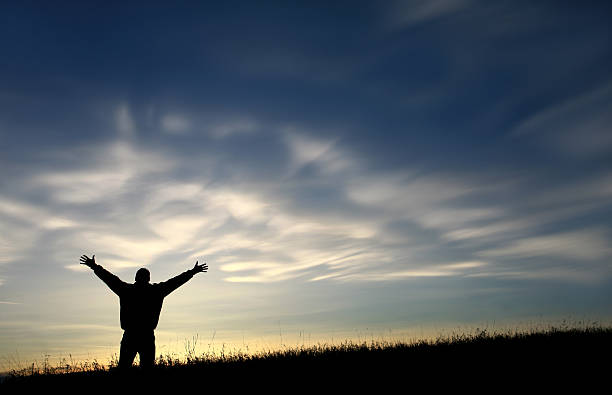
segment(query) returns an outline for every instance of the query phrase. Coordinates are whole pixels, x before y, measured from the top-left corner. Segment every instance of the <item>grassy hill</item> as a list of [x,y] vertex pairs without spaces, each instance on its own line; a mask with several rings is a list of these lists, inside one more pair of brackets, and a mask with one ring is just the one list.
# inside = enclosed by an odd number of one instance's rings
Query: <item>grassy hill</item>
[[237,354],[218,356],[188,356],[184,362],[162,357],[151,371],[144,371],[134,368],[126,373],[113,368],[96,365],[71,370],[70,366],[13,372],[0,386],[2,393],[32,390],[76,389],[81,392],[93,389],[112,392],[119,390],[192,391],[198,392],[221,391],[239,392],[261,390],[278,393],[355,391],[364,392],[393,392],[474,390],[492,392],[577,389],[581,392],[602,385],[609,386],[609,377],[612,373],[612,328],[592,327],[577,329],[551,329],[539,332],[519,333],[488,333],[484,331],[475,335],[460,335],[408,344],[375,342],[358,344],[348,343],[338,346],[321,345],[312,347],[287,349],[255,355]]

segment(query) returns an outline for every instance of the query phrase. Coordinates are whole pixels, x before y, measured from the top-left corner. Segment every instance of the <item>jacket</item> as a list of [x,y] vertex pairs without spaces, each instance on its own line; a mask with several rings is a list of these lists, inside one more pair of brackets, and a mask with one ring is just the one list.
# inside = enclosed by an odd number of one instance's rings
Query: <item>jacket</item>
[[190,270],[164,282],[158,283],[145,283],[147,284],[136,283],[132,284],[124,282],[101,266],[96,264],[93,268],[94,272],[120,299],[120,322],[122,330],[131,331],[145,331],[154,330],[157,326],[164,298],[193,277],[194,273]]

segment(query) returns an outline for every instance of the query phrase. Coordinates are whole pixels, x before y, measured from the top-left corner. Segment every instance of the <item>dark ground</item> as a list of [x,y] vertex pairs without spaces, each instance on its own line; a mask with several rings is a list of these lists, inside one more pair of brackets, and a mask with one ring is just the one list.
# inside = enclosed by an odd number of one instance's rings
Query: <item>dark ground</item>
[[588,328],[584,329],[554,329],[544,332],[525,334],[490,335],[485,332],[475,336],[460,336],[431,343],[407,344],[368,344],[286,350],[253,357],[227,356],[216,360],[197,358],[178,364],[162,362],[150,371],[143,371],[136,367],[127,372],[120,372],[115,369],[63,374],[30,374],[15,372],[0,385],[0,392],[45,391],[65,390],[83,392],[97,391],[112,392],[131,389],[161,391],[193,392],[226,391],[230,392],[259,391],[279,393],[326,392],[359,392],[388,393],[472,391],[489,393],[508,392],[556,391],[607,392],[612,384],[612,328]]

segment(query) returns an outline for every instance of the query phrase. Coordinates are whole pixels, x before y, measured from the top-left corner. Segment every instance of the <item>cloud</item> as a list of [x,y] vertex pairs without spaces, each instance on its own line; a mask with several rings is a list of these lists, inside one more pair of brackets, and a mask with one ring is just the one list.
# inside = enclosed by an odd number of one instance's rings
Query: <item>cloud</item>
[[140,150],[133,145],[121,140],[102,147],[90,147],[85,149],[82,155],[86,159],[81,168],[74,170],[43,172],[32,178],[31,183],[35,186],[41,187],[51,191],[52,197],[58,201],[68,203],[89,203],[105,200],[121,191],[127,183],[145,175],[159,173],[169,170],[173,165],[173,161],[166,157],[153,152]]
[[185,117],[179,115],[173,114],[175,115],[165,115],[161,120],[161,126],[163,130],[171,134],[182,134],[190,130],[191,126],[192,126],[190,120]]
[[42,235],[59,231],[69,230],[78,226],[75,222],[64,215],[53,214],[53,211],[46,207],[42,207],[25,202],[19,201],[0,195],[0,223],[1,227],[4,231],[0,234],[0,265],[9,264],[24,258],[30,248],[35,245],[35,241]]
[[474,198],[504,186],[491,185],[484,180],[475,180],[470,176],[463,176],[444,174],[418,174],[407,171],[403,174],[398,174],[391,176],[358,176],[346,181],[345,185],[347,197],[357,204],[373,209],[389,221],[402,219],[413,221],[423,228],[441,230],[447,232],[455,231],[470,224],[501,218],[506,214],[504,209],[500,206],[494,207],[487,206],[481,207],[464,207],[456,200]]
[[388,27],[394,29],[405,28],[416,24],[428,22],[444,16],[450,15],[464,9],[470,5],[471,1],[467,0],[400,0],[394,2],[393,8],[391,7],[387,16],[387,21]]
[[[477,245],[488,245],[492,243],[515,240],[538,234],[544,229],[569,221],[575,221],[602,211],[609,207],[609,202],[612,192],[609,175],[605,173],[586,178],[573,180],[566,180],[556,185],[533,185],[529,177],[515,185],[514,190],[507,190],[497,201],[504,210],[496,209],[490,215],[479,218],[474,218],[455,216],[460,221],[440,223],[441,237],[451,242],[464,243],[473,247]],[[521,199],[507,199],[515,195]]]
[[[72,259],[84,249],[95,254],[101,263],[118,272],[167,260],[167,256],[214,261],[225,281],[235,283],[265,283],[285,281],[395,281],[413,278],[457,277],[507,271],[498,263],[502,258],[562,256],[588,261],[606,258],[607,252],[602,248],[608,236],[604,231],[543,236],[533,227],[588,213],[593,202],[606,200],[607,193],[601,192],[602,180],[592,181],[579,199],[586,204],[579,210],[569,196],[544,211],[537,200],[554,191],[533,192],[516,206],[508,192],[521,194],[522,183],[493,183],[479,173],[431,172],[409,170],[382,173],[368,168],[367,162],[356,157],[340,140],[317,137],[305,130],[280,128],[272,135],[285,150],[289,171],[272,176],[241,177],[240,156],[233,163],[237,177],[212,179],[200,173],[201,161],[183,161],[172,148],[155,148],[122,139],[97,147],[79,147],[89,159],[83,167],[54,166],[59,170],[35,172],[23,183],[48,202],[46,206],[0,198],[0,214],[22,224],[23,238],[2,239],[4,257],[26,256],[32,241],[42,238],[52,243],[46,247],[55,261],[68,270],[83,270]],[[227,161],[223,152],[206,151],[207,168]],[[573,251],[585,247],[587,252]]]
[[508,235],[527,228],[534,225],[535,221],[531,219],[522,219],[518,220],[507,220],[495,222],[494,223],[480,226],[468,227],[460,227],[457,229],[446,232],[442,235],[445,239],[453,241],[469,240],[473,239],[480,240],[484,240],[496,237],[496,236],[507,237]]
[[39,228],[50,229],[55,229],[72,227],[76,226],[76,223],[66,218],[60,216],[54,215],[44,208],[17,201],[0,196],[0,215],[6,216],[24,221],[28,224],[33,225]]
[[487,262],[477,261],[470,261],[468,262],[464,262],[454,263],[446,265],[443,265],[442,268],[447,269],[453,270],[454,269],[468,269],[482,267],[488,265],[488,263]]
[[569,267],[563,268],[535,267],[531,267],[527,270],[510,270],[501,268],[496,271],[485,271],[464,275],[468,278],[485,279],[518,280],[541,281],[548,281],[552,280],[575,283],[585,283],[592,287],[592,284],[602,280],[601,271],[577,270]]
[[373,282],[399,280],[411,278],[434,277],[445,277],[457,274],[451,271],[437,270],[424,270],[410,270],[385,273],[354,273],[342,275],[336,278],[337,280],[344,281],[375,281]]
[[499,208],[443,208],[443,209],[432,211],[424,214],[418,219],[424,227],[431,228],[442,228],[444,229],[455,228],[469,224],[473,222],[484,220],[489,220],[501,217],[505,212]]
[[528,232],[541,227],[581,216],[605,207],[607,203],[590,200],[586,203],[578,204],[572,204],[571,199],[568,195],[562,200],[563,204],[554,205],[555,199],[547,201],[536,195],[526,201],[526,205],[539,207],[536,213],[531,210],[519,210],[515,208],[502,217],[494,219],[483,224],[471,224],[467,221],[459,224],[456,228],[443,233],[441,237],[453,241],[466,241],[486,243],[501,239],[509,239],[521,236]]
[[612,173],[606,172],[599,174],[595,174],[581,177],[577,180],[568,180],[561,185],[551,186],[534,194],[529,200],[530,204],[538,208],[556,206],[568,206],[574,209],[580,209],[580,207],[593,205],[597,207],[604,207],[609,205],[609,201],[612,196]]
[[468,262],[461,262],[439,265],[431,265],[427,268],[417,268],[410,270],[401,270],[384,272],[376,271],[339,273],[315,277],[309,281],[318,281],[330,278],[345,282],[348,281],[365,281],[370,282],[393,281],[403,280],[413,278],[442,277],[470,275],[471,269],[481,268],[487,265],[487,262],[477,261],[472,261]]
[[607,83],[577,97],[572,98],[560,104],[549,107],[524,120],[517,128],[512,131],[512,136],[519,138],[530,138],[543,143],[547,146],[568,155],[586,158],[608,154],[612,151],[612,114],[609,110],[612,106],[612,83]]
[[485,257],[518,258],[547,257],[571,259],[581,261],[589,261],[603,259],[609,257],[612,250],[609,246],[609,238],[607,232],[601,229],[586,229],[582,230],[547,235],[535,236],[517,240],[500,247],[483,250],[478,252],[478,255]]
[[257,122],[249,119],[239,119],[230,121],[222,122],[215,124],[210,127],[210,133],[213,137],[218,139],[227,137],[238,134],[246,134],[251,133],[257,130],[259,126]]
[[135,123],[132,117],[128,104],[124,103],[119,105],[115,112],[115,121],[116,127],[119,133],[122,138],[128,138],[133,137],[136,130],[135,127]]
[[283,134],[291,156],[292,162],[289,168],[289,174],[294,174],[300,169],[309,164],[319,161],[324,160],[326,153],[333,149],[334,143],[332,140],[323,140],[314,138],[307,135],[298,133],[292,129],[288,129]]
[[170,108],[167,112],[159,121],[159,126],[162,132],[170,135],[183,136],[196,134],[204,134],[215,140],[221,140],[232,136],[241,135],[248,135],[257,132],[261,127],[260,123],[254,119],[244,114],[238,114],[231,112],[225,112],[217,113],[202,111],[197,111],[193,109]]

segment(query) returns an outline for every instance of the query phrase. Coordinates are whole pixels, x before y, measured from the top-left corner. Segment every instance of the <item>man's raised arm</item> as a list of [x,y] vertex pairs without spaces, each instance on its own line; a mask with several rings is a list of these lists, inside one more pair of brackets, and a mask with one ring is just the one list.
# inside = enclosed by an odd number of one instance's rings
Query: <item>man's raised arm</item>
[[100,265],[96,264],[95,259],[95,255],[90,258],[83,254],[80,259],[80,263],[87,266],[91,268],[94,272],[114,293],[120,296],[121,291],[123,290],[126,283],[122,281],[115,275],[111,273],[105,269]]
[[166,296],[188,281],[196,274],[202,272],[206,272],[208,268],[207,264],[198,265],[198,261],[197,260],[193,268],[188,270],[177,276],[159,284],[162,288],[162,292],[164,297]]

